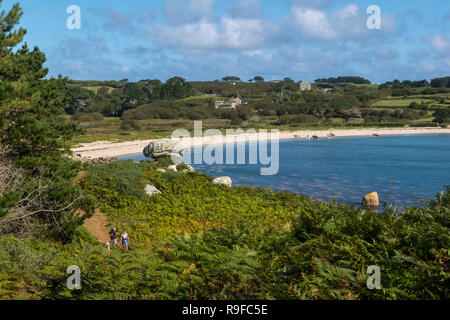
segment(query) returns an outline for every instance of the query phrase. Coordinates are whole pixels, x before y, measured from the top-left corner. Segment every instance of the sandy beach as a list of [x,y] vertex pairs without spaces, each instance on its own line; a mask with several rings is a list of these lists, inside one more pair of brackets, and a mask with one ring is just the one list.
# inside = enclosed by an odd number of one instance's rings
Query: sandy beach
[[[308,136],[316,135],[320,138],[326,138],[329,133],[334,133],[336,137],[367,136],[371,136],[374,132],[381,137],[384,135],[402,135],[425,134],[450,134],[450,128],[378,128],[370,129],[365,128],[363,129],[342,129],[316,130],[284,131],[280,131],[278,135],[279,139],[304,139]],[[145,146],[156,139],[149,140],[140,140],[121,142],[100,141],[82,144],[78,147],[72,149],[75,155],[81,155],[81,157],[94,158],[104,157],[105,158],[117,157],[132,154],[142,153]],[[228,136],[209,136],[201,138],[196,138],[182,139],[182,144],[193,146],[206,145],[215,143],[253,141],[260,139],[270,139],[270,130],[268,135],[250,134],[244,134]]]

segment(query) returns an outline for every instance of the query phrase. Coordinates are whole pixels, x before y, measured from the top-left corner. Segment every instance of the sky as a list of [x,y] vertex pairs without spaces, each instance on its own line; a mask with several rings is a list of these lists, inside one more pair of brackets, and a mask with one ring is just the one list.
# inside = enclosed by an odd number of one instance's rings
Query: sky
[[[450,0],[352,0],[177,0],[4,0],[1,9],[8,10],[18,1],[24,12],[20,25],[28,31],[24,41],[30,46],[38,46],[47,56],[46,67],[50,69],[49,76],[63,75],[75,80],[116,80],[167,79],[177,75],[191,81],[215,80],[227,76],[238,76],[244,81],[259,75],[268,80],[282,79],[288,77],[298,81],[349,75],[362,76],[376,83],[395,80],[421,80],[450,75]],[[372,4],[381,8],[380,29],[369,29],[367,8]],[[66,24],[71,15],[66,11],[71,4],[80,7],[81,29],[69,29]]]

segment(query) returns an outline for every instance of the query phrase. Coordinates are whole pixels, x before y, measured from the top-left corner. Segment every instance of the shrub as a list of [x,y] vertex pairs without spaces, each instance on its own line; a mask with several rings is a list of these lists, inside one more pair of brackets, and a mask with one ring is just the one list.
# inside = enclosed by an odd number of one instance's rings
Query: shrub
[[89,173],[82,183],[84,185],[89,185],[92,191],[94,191],[99,198],[106,195],[110,196],[127,195],[141,198],[145,195],[143,181],[143,172],[139,165],[131,160],[124,160],[93,166],[90,168]]

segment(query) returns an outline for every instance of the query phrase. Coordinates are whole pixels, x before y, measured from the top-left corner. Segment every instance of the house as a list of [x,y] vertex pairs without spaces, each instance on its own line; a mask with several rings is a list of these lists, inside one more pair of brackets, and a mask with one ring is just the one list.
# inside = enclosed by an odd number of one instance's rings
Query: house
[[215,108],[217,109],[225,103],[224,100],[216,100],[215,103]]
[[326,93],[327,92],[331,92],[335,89],[331,88],[318,88],[318,91]]
[[299,84],[300,90],[303,91],[310,91],[311,89],[311,83],[307,81],[300,81]]
[[237,107],[238,106],[242,104],[242,100],[238,97],[237,98],[230,100],[227,102],[234,103],[232,102],[236,103]]
[[222,100],[216,100],[215,103],[215,108],[217,109],[221,108],[234,109],[236,108],[237,104],[234,100],[232,100],[225,102]]

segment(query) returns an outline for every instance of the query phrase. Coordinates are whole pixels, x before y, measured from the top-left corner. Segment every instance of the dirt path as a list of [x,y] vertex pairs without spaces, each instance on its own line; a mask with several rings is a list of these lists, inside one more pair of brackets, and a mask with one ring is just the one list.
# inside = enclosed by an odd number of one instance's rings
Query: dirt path
[[105,227],[106,225],[106,221],[103,215],[98,208],[95,211],[94,215],[90,218],[85,220],[84,225],[85,228],[93,235],[97,238],[99,242],[104,243],[105,243],[109,240],[109,236],[107,231]]

